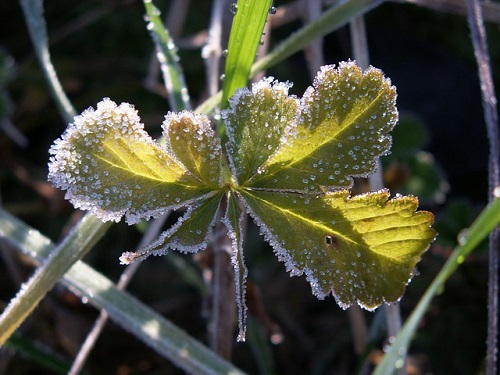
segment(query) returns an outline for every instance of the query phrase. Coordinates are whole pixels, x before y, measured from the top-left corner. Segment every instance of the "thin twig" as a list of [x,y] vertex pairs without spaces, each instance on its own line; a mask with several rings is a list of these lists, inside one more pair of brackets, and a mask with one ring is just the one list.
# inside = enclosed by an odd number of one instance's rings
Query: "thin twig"
[[223,32],[222,27],[223,11],[226,1],[224,0],[215,0],[212,6],[212,10],[209,30],[207,35],[209,35],[207,44],[202,48],[202,56],[205,60],[206,70],[206,78],[208,95],[212,96],[216,94],[219,88],[220,76],[220,61],[222,54],[222,36]]
[[[482,97],[484,114],[490,146],[489,165],[489,190],[488,195],[489,201],[500,198],[500,140],[499,136],[497,102],[494,87],[483,16],[481,6],[478,0],[466,0],[469,27],[471,32],[471,37],[478,66]],[[500,243],[500,228],[491,232],[490,236],[489,263],[488,315],[487,354],[487,374],[492,375],[497,373],[498,310],[499,294],[498,276]]]
[[[399,3],[407,3],[412,4],[433,10],[442,12],[462,15],[466,15],[467,13],[466,1],[460,0],[390,0]],[[481,8],[484,14],[484,20],[500,24],[500,4],[490,1],[480,1],[478,6]]]
[[[323,37],[314,39],[305,49],[306,58],[308,63],[309,71],[311,79],[313,79],[321,66],[324,65],[323,46]],[[304,0],[305,11],[305,18],[308,22],[312,22],[317,19],[321,15],[322,7],[321,0]]]

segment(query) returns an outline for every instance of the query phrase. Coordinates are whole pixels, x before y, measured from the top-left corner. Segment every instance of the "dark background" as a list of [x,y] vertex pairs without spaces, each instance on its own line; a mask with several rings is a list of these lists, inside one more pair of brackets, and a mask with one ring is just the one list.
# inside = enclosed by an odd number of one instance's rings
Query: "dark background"
[[[411,5],[385,4],[369,13],[366,18],[371,64],[382,69],[398,89],[398,105],[402,118],[415,118],[427,134],[423,150],[433,156],[446,200],[422,199],[422,207],[435,213],[440,236],[418,265],[419,276],[412,281],[401,303],[403,318],[408,315],[453,248],[459,230],[467,226],[487,201],[487,167],[488,147],[475,62],[465,17],[428,10]],[[45,14],[50,37],[52,59],[64,88],[78,111],[94,105],[104,97],[134,103],[151,135],[158,135],[163,117],[169,108],[164,98],[146,89],[143,84],[153,50],[152,42],[145,28],[143,4],[138,1],[79,1],[45,1]],[[3,207],[56,242],[65,234],[67,221],[79,218],[60,193],[46,183],[48,148],[66,127],[55,106],[34,55],[19,3],[3,0],[0,4],[0,47],[4,58],[11,58],[14,64],[0,86],[3,104],[0,115],[8,118],[26,138],[27,144],[22,148],[0,131],[0,196]],[[254,226],[250,226],[245,251],[251,279],[259,291],[267,313],[283,332],[285,341],[278,345],[269,345],[262,326],[253,322],[251,329],[266,344],[235,344],[234,364],[251,373],[260,373],[258,361],[265,361],[280,374],[353,374],[362,362],[353,352],[353,341],[347,316],[330,297],[321,302],[312,296],[306,278],[290,278]],[[434,300],[409,351],[419,373],[450,374],[477,374],[483,369],[486,334],[487,254],[484,246],[470,256],[448,283],[444,292]],[[206,341],[206,322],[204,314],[204,295],[183,277],[183,267],[198,269],[198,262],[187,255],[171,254],[145,261],[129,290],[201,341]],[[70,363],[97,313],[61,287],[57,287],[43,302],[20,331],[24,338],[36,341]],[[105,330],[86,367],[91,374],[173,374],[182,372],[111,322]],[[86,260],[110,278],[116,279],[122,270],[117,258],[124,251],[131,250],[140,238],[139,229],[120,223],[113,227]],[[180,49],[179,54],[195,107],[204,99],[205,70],[199,49]],[[267,72],[278,79],[294,81],[293,93],[300,95],[310,82],[303,54],[297,54]],[[328,64],[351,58],[348,27],[325,37],[324,50]],[[7,374],[33,374],[54,372],[11,350],[1,356]],[[185,38],[208,28],[210,1],[193,1],[182,33]],[[383,308],[374,313],[364,313],[371,330],[374,357],[384,345]],[[0,257],[0,306],[5,305],[20,286]],[[500,23],[489,23],[487,28],[493,69],[498,88],[500,58]],[[273,31],[272,45],[302,25],[298,21]],[[104,9],[104,13],[87,25],[80,25],[75,21]],[[21,276],[26,279],[33,269],[21,258]],[[263,353],[256,354],[255,347],[273,353],[268,363]],[[169,1],[157,1],[157,5],[166,12]],[[186,264],[180,268],[174,264],[179,256]]]

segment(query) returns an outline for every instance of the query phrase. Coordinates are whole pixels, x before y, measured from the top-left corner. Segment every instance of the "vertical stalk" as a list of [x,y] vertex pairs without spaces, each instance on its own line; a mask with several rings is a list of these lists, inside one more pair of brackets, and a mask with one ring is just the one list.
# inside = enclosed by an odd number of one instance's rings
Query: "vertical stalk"
[[[478,66],[482,97],[484,114],[490,146],[489,165],[489,188],[488,197],[490,202],[500,197],[500,141],[498,125],[498,113],[496,105],[497,101],[495,93],[483,17],[481,5],[478,0],[466,0],[469,27],[471,32],[471,37]],[[498,354],[497,350],[498,328],[499,281],[498,276],[500,244],[500,229],[496,228],[490,233],[489,242],[489,273],[488,296],[488,323],[487,346],[487,362],[486,366],[487,374],[492,375],[497,373]]]
[[[211,340],[211,348],[220,356],[225,359],[231,359],[234,325],[234,320],[236,313],[234,270],[231,261],[232,244],[227,232],[227,228],[218,217],[216,224],[216,239],[213,245],[214,259],[212,285],[212,302],[211,306],[212,310],[210,326]],[[226,210],[227,201],[225,198],[219,211],[219,215],[223,215]]]
[[[215,239],[213,243],[213,272],[211,282],[211,310],[209,327],[210,343],[211,348],[224,359],[231,359],[234,325],[234,320],[236,313],[234,271],[231,262],[232,243],[227,233],[227,229],[219,217],[216,222],[215,229]],[[215,0],[212,7],[208,44],[203,48],[203,56],[206,62],[207,84],[210,97],[215,95],[219,89],[220,79],[220,65],[223,41],[228,39],[226,31],[230,29],[224,24],[230,19],[224,16],[224,10],[229,12],[229,0]],[[226,210],[227,201],[223,200],[219,212],[221,216]]]
[[[353,55],[359,66],[364,70],[368,68],[369,64],[369,55],[365,24],[363,16],[354,17],[350,24],[350,29],[352,41]],[[384,305],[386,315],[387,335],[389,338],[393,338],[397,336],[401,329],[402,323],[399,303],[394,303]],[[384,187],[382,167],[379,159],[378,159],[375,173],[369,176],[369,185],[371,191],[377,191],[383,189]],[[406,366],[403,366],[396,372],[400,375],[406,375]]]

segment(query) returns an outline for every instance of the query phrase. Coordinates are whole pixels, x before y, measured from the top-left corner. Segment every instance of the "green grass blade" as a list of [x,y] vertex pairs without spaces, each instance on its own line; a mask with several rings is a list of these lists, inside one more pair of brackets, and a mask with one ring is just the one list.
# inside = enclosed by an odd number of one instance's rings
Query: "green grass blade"
[[54,99],[61,115],[67,124],[73,121],[73,117],[77,114],[65,93],[57,77],[57,75],[51,61],[48,46],[48,41],[45,21],[43,17],[43,5],[41,0],[21,0],[20,2],[24,15],[30,36],[32,40],[36,54],[43,72],[49,84]]
[[185,109],[189,110],[191,106],[189,100],[190,100],[181,66],[178,63],[179,59],[176,47],[168,31],[164,26],[160,16],[160,12],[150,0],[144,0],[144,4],[149,22],[147,27],[151,32],[152,38],[155,43],[162,72],[170,104],[172,111],[179,111]]
[[[5,342],[34,309],[45,295],[68,270],[77,261],[87,254],[92,247],[104,234],[111,224],[104,224],[99,219],[92,215],[88,214],[77,224],[60,245],[53,249],[43,264],[20,290],[16,296],[9,304],[0,317],[0,345],[3,345]],[[19,228],[12,228],[14,221],[8,217],[4,211],[0,211],[0,235],[10,237],[10,232]]]
[[500,199],[497,199],[486,207],[468,230],[466,234],[442,268],[431,284],[410,316],[406,321],[401,331],[392,345],[389,351],[374,371],[373,375],[386,375],[391,374],[404,365],[404,360],[411,341],[422,318],[429,306],[432,299],[444,285],[446,281],[455,271],[464,260],[467,255],[471,253],[480,242],[487,237],[488,233],[500,224]]
[[[98,308],[105,309],[112,320],[140,339],[181,368],[190,373],[217,374],[242,374],[243,372],[222,359],[206,347],[189,336],[183,331],[127,293],[119,290],[110,280],[79,260],[65,275],[61,280],[64,285],[69,286],[81,296],[88,298],[89,302]],[[40,262],[44,262],[55,247],[49,239],[6,212],[0,209],[0,235],[31,257],[36,259]]]
[[261,38],[264,27],[272,1],[270,0],[239,0],[237,4],[237,8],[232,25],[225,68],[225,74],[222,98],[222,108],[228,107],[228,100],[234,93],[237,88],[246,86]]

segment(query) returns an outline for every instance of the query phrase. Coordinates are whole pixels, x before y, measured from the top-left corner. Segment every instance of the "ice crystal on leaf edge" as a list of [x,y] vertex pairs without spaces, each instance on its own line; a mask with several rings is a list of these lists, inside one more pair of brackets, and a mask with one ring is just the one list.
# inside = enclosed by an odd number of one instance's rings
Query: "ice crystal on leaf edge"
[[397,123],[396,90],[380,70],[372,67],[363,72],[352,62],[344,62],[337,67],[323,66],[312,84],[300,99],[288,94],[291,85],[266,78],[253,85],[251,89],[240,88],[231,99],[229,108],[222,112],[229,140],[226,146],[229,171],[225,164],[221,145],[206,116],[185,111],[166,114],[162,129],[167,145],[161,146],[147,134],[134,107],[126,102],[119,105],[107,98],[78,116],[51,148],[48,179],[56,186],[66,191],[66,197],[75,207],[88,210],[104,221],[119,221],[123,216],[129,224],[158,217],[171,210],[188,208],[177,223],[149,245],[136,252],[125,252],[120,259],[125,264],[154,255],[163,255],[170,249],[186,252],[197,252],[207,246],[223,198],[227,205],[221,220],[227,228],[233,249],[232,261],[235,271],[239,330],[238,340],[244,340],[246,308],[245,299],[245,282],[248,272],[244,263],[242,217],[248,211],[292,277],[305,274],[315,296],[322,299],[331,293],[343,309],[355,303],[371,311],[381,304],[398,300],[412,276],[414,267],[435,236],[432,213],[417,210],[418,200],[413,197],[397,197],[390,200],[386,190],[353,197],[348,196],[353,177],[366,176],[373,172],[376,158],[389,152],[391,141],[389,133]]

